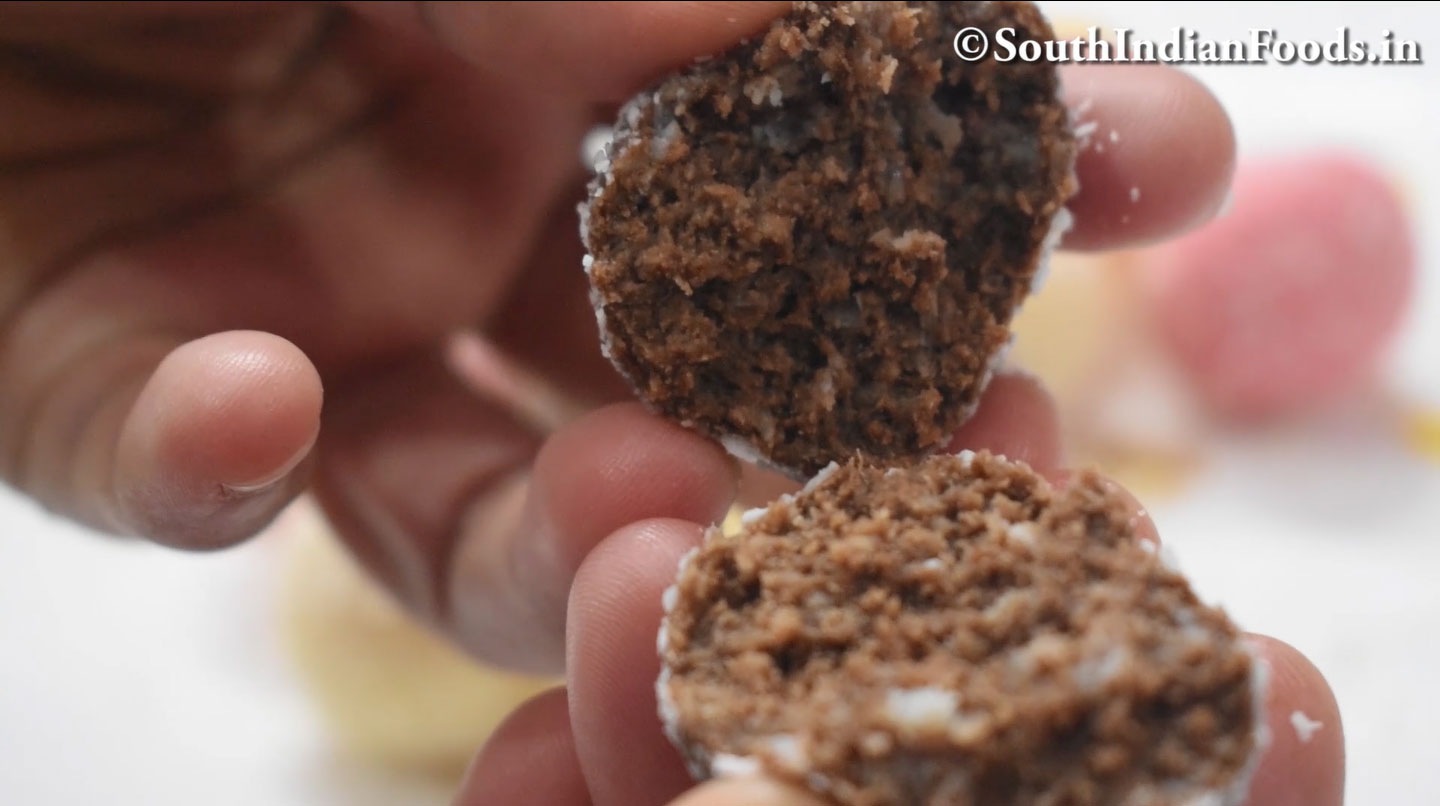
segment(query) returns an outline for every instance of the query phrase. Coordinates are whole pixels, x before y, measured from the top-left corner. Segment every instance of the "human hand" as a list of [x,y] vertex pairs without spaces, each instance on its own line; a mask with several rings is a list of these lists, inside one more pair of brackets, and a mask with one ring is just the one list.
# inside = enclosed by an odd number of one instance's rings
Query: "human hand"
[[[456,806],[502,803],[571,806],[667,803],[671,806],[824,806],[814,795],[759,779],[715,781],[693,789],[677,754],[663,735],[656,714],[655,683],[660,671],[654,643],[661,616],[662,592],[674,582],[678,560],[702,541],[703,526],[673,519],[655,519],[627,526],[607,537],[585,560],[575,580],[570,600],[568,684],[532,699],[497,730],[470,770]],[[1273,638],[1252,634],[1247,640],[1266,670],[1265,699],[1261,711],[1269,736],[1245,801],[1246,806],[1337,806],[1344,801],[1344,743],[1337,703],[1319,671],[1297,650]],[[984,418],[967,425],[956,441],[1000,452],[1016,451],[1059,486],[1067,482],[1053,438],[1054,414],[1040,390],[1022,378],[1006,378],[994,398],[1013,405],[992,407]],[[1155,527],[1136,504],[1135,533],[1158,542]]]
[[[676,519],[652,519],[625,526],[602,540],[585,559],[574,581],[569,604],[569,685],[535,698],[503,725],[473,765],[457,803],[461,806],[495,803],[609,806],[613,804],[669,804],[673,806],[820,806],[813,795],[761,780],[719,780],[695,788],[658,726],[653,686],[659,671],[653,644],[661,614],[661,592],[673,582],[677,560],[701,539],[701,525]],[[1177,234],[1211,216],[1224,198],[1233,162],[1234,144],[1227,118],[1209,93],[1179,73],[1163,68],[1087,68],[1066,72],[1071,105],[1085,104],[1098,132],[1122,131],[1125,147],[1084,151],[1077,169],[1082,190],[1073,207],[1078,223],[1066,246],[1096,249],[1123,247]],[[1321,674],[1300,653],[1276,639],[1253,635],[1255,647],[1272,673],[1264,714],[1272,737],[1253,782],[1247,806],[1335,806],[1343,801],[1344,749],[1337,704]],[[1055,413],[1043,390],[1028,376],[998,377],[977,414],[955,438],[954,447],[987,448],[1026,461],[1049,475],[1063,479]],[[1290,720],[1298,712],[1322,725],[1317,733],[1303,737]],[[1132,206],[1129,187],[1144,186],[1147,200],[1162,194],[1157,206]],[[1142,514],[1138,528],[1153,535],[1155,529]]]
[[[190,548],[220,548],[252,534],[309,483],[356,555],[414,611],[489,661],[541,672],[560,668],[569,611],[572,732],[563,695],[550,693],[517,715],[478,762],[465,795],[477,803],[660,803],[686,784],[653,719],[653,642],[660,590],[673,574],[675,557],[734,497],[735,465],[713,444],[643,413],[598,354],[572,213],[582,175],[575,155],[581,134],[657,70],[720,47],[761,26],[775,5],[387,4],[353,11],[311,6],[12,5],[0,11],[0,110],[15,126],[0,139],[0,474],[53,509],[105,529]],[[1167,69],[1089,68],[1069,83],[1100,128],[1124,131],[1124,146],[1082,156],[1074,248],[1112,248],[1172,234],[1201,221],[1221,203],[1234,152],[1227,121],[1203,89]],[[595,412],[547,435],[495,401],[480,399],[448,370],[441,347],[450,332],[471,327]],[[1053,413],[1033,380],[1001,376],[960,440],[1043,465],[1055,449]],[[1338,731],[1326,732],[1288,762],[1282,746],[1262,773],[1311,799],[1257,801],[1255,806],[1339,802]],[[1276,697],[1328,723],[1328,689],[1304,664]],[[503,760],[530,736],[547,748],[523,780]],[[1132,208],[1127,189],[1143,185],[1146,204]],[[1296,763],[1315,763],[1324,774],[1298,775]]]
[[[581,195],[580,137],[654,71],[738,39],[775,11],[762,6],[364,5],[353,10],[318,4],[17,4],[0,7],[0,117],[9,123],[0,137],[0,476],[48,507],[99,528],[185,548],[222,548],[253,533],[310,483],[349,545],[412,609],[490,659],[534,670],[558,670],[568,578],[586,548],[627,521],[656,514],[706,520],[724,511],[735,470],[718,451],[628,407],[607,409],[554,438],[536,460],[546,434],[505,405],[478,397],[447,368],[443,346],[453,331],[473,328],[584,407],[626,400],[629,392],[600,355],[580,257],[574,205]],[[505,529],[493,503],[532,472],[531,503],[520,521]]]

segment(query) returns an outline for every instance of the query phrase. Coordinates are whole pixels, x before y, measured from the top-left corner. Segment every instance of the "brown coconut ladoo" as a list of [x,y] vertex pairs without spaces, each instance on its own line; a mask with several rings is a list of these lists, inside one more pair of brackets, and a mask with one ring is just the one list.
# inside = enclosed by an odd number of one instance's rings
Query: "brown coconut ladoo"
[[1051,38],[1051,28],[1030,3],[802,2],[759,37],[661,82],[625,106],[580,216],[604,351],[654,410],[722,441],[733,453],[805,477],[834,460],[859,456],[884,461],[938,449],[972,411],[1009,336],[1007,327],[1046,254],[1069,222],[1063,206],[1074,191],[1074,142],[1053,64],[961,60],[952,41],[961,28],[1014,29],[1016,42]]
[[659,638],[663,672],[657,690],[663,723],[698,777],[760,772],[793,781],[848,806],[1238,806],[1264,740],[1260,662],[1251,655],[1235,625],[1220,611],[1200,603],[1184,579],[1158,559],[1152,544],[1134,535],[1129,507],[1093,474],[1057,490],[1027,467],[985,454],[937,455],[908,467],[887,470],[854,462],[825,470],[802,491],[747,515],[737,536],[711,529],[704,546],[683,563]]

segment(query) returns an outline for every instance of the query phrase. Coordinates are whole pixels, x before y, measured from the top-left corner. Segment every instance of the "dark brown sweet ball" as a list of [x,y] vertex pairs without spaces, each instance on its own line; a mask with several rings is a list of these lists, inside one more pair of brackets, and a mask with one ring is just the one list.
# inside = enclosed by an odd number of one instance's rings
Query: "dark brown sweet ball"
[[1069,219],[1061,207],[1073,192],[1074,144],[1053,64],[960,60],[952,42],[961,28],[1016,29],[1016,41],[1050,38],[1050,27],[1030,3],[849,2],[833,4],[801,3],[761,37],[667,79],[626,106],[582,214],[588,266],[607,354],[656,411],[722,440],[735,453],[806,477],[834,459],[915,457],[941,445],[973,410],[1040,262]]
[[1224,613],[1200,603],[1183,578],[1156,558],[1153,545],[1135,536],[1126,504],[1092,474],[1058,491],[1026,467],[990,455],[935,456],[909,468],[884,470],[852,463],[823,473],[802,492],[747,515],[738,536],[712,530],[702,548],[683,563],[676,587],[667,593],[659,642],[663,671],[657,689],[663,723],[698,777],[765,772],[800,783],[846,806],[1055,806],[1234,806],[1242,802],[1263,738],[1261,669]]

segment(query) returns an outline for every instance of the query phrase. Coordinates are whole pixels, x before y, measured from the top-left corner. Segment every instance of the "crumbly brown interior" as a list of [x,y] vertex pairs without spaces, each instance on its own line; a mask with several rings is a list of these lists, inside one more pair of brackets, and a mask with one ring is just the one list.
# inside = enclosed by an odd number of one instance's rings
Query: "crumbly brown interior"
[[800,3],[761,37],[664,81],[623,111],[609,159],[582,214],[593,263],[589,268],[609,355],[646,401],[663,414],[716,437],[737,437],[774,465],[807,476],[834,459],[910,457],[938,447],[974,408],[995,355],[1008,342],[1008,321],[1028,290],[1053,218],[1073,191],[1073,143],[1053,64],[960,60],[951,41],[960,28],[1017,28],[1016,41],[1050,38],[1050,27],[1030,3]]
[[807,492],[774,504],[735,536],[713,534],[682,571],[662,636],[662,696],[678,744],[702,774],[722,756],[757,759],[769,770],[854,806],[1180,805],[1205,792],[1224,792],[1240,785],[1256,743],[1252,660],[1225,614],[1199,603],[1183,578],[1158,561],[1152,548],[1134,535],[1126,505],[1091,474],[1058,492],[1026,467],[983,454],[973,458],[937,456],[902,471],[846,464]]

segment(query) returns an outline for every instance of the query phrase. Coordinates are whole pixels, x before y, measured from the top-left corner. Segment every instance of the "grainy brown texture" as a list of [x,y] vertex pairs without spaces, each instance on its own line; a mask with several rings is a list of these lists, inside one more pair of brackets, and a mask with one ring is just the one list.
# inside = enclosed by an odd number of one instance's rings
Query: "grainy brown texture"
[[1226,615],[1199,602],[1181,576],[1165,567],[1130,527],[1131,511],[1092,474],[1058,492],[1023,465],[985,455],[935,456],[905,470],[844,465],[803,492],[750,516],[738,537],[711,532],[704,547],[682,569],[662,634],[661,713],[696,772],[703,775],[753,763],[855,806],[1180,806],[1207,792],[1222,806],[1242,794],[1257,743],[1255,663]]
[[1073,189],[1074,144],[1052,64],[964,62],[953,53],[952,38],[963,27],[1018,28],[1017,40],[1049,38],[1050,28],[1030,3],[863,3],[802,4],[755,40],[670,78],[626,106],[583,215],[592,283],[608,355],[655,410],[802,477],[850,455],[887,459],[916,456],[940,446],[974,409],[996,355],[1008,341],[1008,320],[1027,293],[1054,222]]

